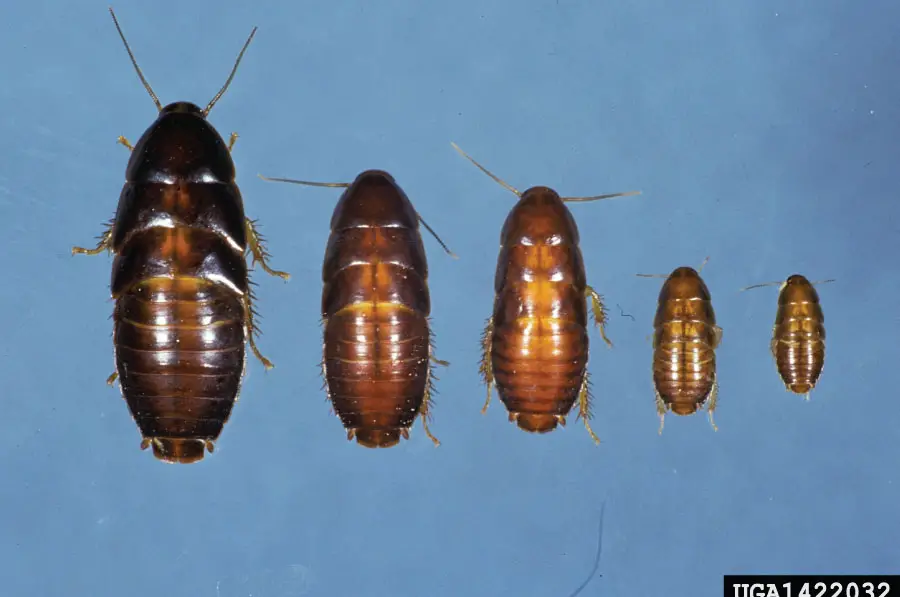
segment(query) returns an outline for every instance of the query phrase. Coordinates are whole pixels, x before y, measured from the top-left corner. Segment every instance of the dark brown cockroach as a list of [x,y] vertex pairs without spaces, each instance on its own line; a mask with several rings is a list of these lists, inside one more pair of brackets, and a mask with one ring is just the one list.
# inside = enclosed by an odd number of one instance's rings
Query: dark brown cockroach
[[659,295],[654,325],[652,369],[657,409],[660,419],[659,434],[663,429],[666,410],[682,416],[691,415],[706,404],[711,426],[717,431],[713,415],[717,402],[718,388],[715,352],[722,338],[722,330],[717,324],[709,290],[699,274],[707,260],[696,270],[690,267],[678,267],[669,276],[654,274],[636,274],[641,277],[659,277],[666,278]]
[[452,257],[456,257],[419,216],[409,199],[390,174],[376,169],[360,173],[353,183],[315,183],[290,179],[261,177],[265,180],[317,186],[346,188],[333,213],[323,267],[322,319],[324,330],[324,342],[322,368],[328,398],[347,431],[347,438],[369,448],[384,448],[398,445],[401,436],[409,439],[409,429],[420,414],[426,435],[439,446],[428,426],[434,393],[432,365],[449,364],[435,358],[429,319],[431,309],[426,255],[419,228],[420,222]]
[[255,346],[253,297],[244,253],[249,252],[267,273],[287,279],[288,274],[270,269],[265,261],[268,255],[253,222],[245,217],[241,193],[235,182],[235,167],[230,153],[237,136],[233,133],[227,145],[206,117],[227,89],[256,30],[252,32],[239,55],[227,81],[204,110],[189,102],[176,102],[163,107],[140,70],[111,8],[112,18],[139,77],[159,110],[159,116],[133,147],[123,136],[118,141],[132,151],[116,215],[94,249],[73,248],[73,254],[98,254],[105,250],[114,254],[110,291],[115,302],[113,331],[116,371],[107,380],[111,384],[118,378],[125,399],[143,437],[141,448],[151,447],[156,458],[166,462],[189,463],[203,459],[205,449],[211,453],[237,399],[246,363],[245,342],[268,370],[272,365]]
[[590,424],[590,392],[587,367],[589,352],[586,299],[590,298],[594,319],[607,346],[613,347],[605,332],[607,313],[601,296],[587,284],[577,225],[565,202],[591,201],[640,194],[636,191],[581,198],[561,198],[553,189],[538,186],[521,193],[485,169],[453,143],[457,151],[486,174],[520,198],[506,219],[500,235],[500,249],[495,276],[495,296],[492,314],[483,333],[481,373],[487,388],[487,399],[481,413],[487,412],[494,385],[509,414],[509,420],[527,432],[546,433],[566,423],[566,418],[577,400],[581,417],[592,439],[600,443]]
[[770,348],[780,376],[788,391],[802,395],[808,401],[810,392],[816,385],[824,366],[826,334],[824,324],[824,317],[815,285],[827,283],[835,280],[826,280],[811,282],[801,274],[790,275],[784,282],[771,282],[745,287],[742,291],[760,287],[781,285],[777,311]]

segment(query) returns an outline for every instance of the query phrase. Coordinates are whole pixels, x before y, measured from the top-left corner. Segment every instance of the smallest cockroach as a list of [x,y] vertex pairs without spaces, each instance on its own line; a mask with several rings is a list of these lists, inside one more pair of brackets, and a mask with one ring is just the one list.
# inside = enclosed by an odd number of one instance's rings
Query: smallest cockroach
[[708,256],[698,270],[688,267],[678,267],[670,275],[650,274],[637,274],[637,276],[667,278],[659,294],[658,306],[654,322],[652,373],[656,394],[656,404],[660,421],[659,434],[663,429],[666,410],[682,416],[690,415],[706,404],[711,426],[717,431],[713,416],[717,401],[718,389],[715,352],[722,338],[722,330],[717,324],[709,290],[699,274],[708,260]]
[[784,282],[770,282],[744,287],[741,291],[768,286],[781,285],[778,301],[778,307],[770,345],[770,349],[780,376],[788,391],[802,395],[808,401],[810,391],[815,387],[824,365],[826,336],[823,313],[817,292],[813,286],[834,281],[833,279],[811,282],[801,274],[790,275]]

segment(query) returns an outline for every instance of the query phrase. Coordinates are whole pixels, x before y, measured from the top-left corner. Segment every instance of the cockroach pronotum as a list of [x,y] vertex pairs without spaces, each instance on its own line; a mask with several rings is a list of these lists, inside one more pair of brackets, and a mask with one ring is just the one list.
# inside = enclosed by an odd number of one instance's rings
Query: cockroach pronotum
[[107,251],[114,253],[110,292],[115,302],[113,335],[116,371],[107,379],[110,385],[118,378],[123,395],[142,435],[141,449],[151,448],[156,459],[172,463],[191,463],[203,459],[205,449],[211,453],[237,399],[246,364],[245,342],[268,370],[272,365],[256,348],[253,297],[245,254],[249,252],[267,273],[288,280],[288,274],[270,269],[266,262],[268,256],[254,222],[246,218],[230,152],[238,135],[233,134],[227,145],[206,117],[227,89],[255,32],[255,27],[243,47],[225,84],[204,109],[190,102],[176,102],[163,107],[139,67],[111,8],[112,19],[141,81],[159,110],[159,116],[133,147],[123,136],[118,140],[131,151],[117,212],[94,249],[74,247],[71,252],[92,255]]
[[509,420],[527,432],[546,433],[566,423],[566,418],[577,400],[581,417],[590,436],[596,443],[600,441],[589,424],[591,395],[588,376],[589,340],[587,328],[587,298],[591,301],[593,315],[603,340],[612,347],[605,331],[607,312],[600,295],[587,284],[577,224],[564,202],[583,202],[640,194],[636,191],[588,197],[561,197],[552,189],[539,185],[521,193],[494,175],[461,150],[455,143],[453,148],[490,177],[520,198],[507,217],[500,235],[500,249],[495,276],[495,297],[492,314],[483,333],[481,373],[487,388],[487,399],[481,413],[487,412],[494,385],[509,414]]
[[706,404],[711,426],[717,431],[713,415],[717,402],[718,388],[715,351],[721,341],[723,331],[717,324],[709,290],[700,275],[707,258],[697,271],[690,267],[678,267],[669,276],[654,274],[636,274],[641,277],[657,277],[666,278],[659,295],[654,324],[652,372],[656,395],[656,403],[660,421],[659,434],[663,431],[665,412],[669,410],[677,415],[691,415]]
[[440,445],[428,427],[434,390],[432,365],[449,365],[435,357],[429,318],[431,309],[426,255],[419,227],[420,223],[431,233],[448,254],[455,256],[418,214],[406,194],[388,172],[369,170],[359,174],[353,183],[323,183],[259,176],[265,180],[314,186],[345,188],[331,219],[330,234],[323,262],[323,290],[321,308],[324,337],[322,369],[327,396],[346,430],[348,439],[368,448],[385,448],[397,445],[401,436],[406,439],[417,416],[421,416],[425,433],[435,444]]
[[744,287],[741,291],[767,286],[781,285],[778,300],[778,306],[770,348],[780,376],[787,390],[803,396],[808,401],[810,392],[816,385],[824,366],[826,334],[824,324],[824,317],[817,292],[813,286],[834,281],[833,279],[811,282],[800,274],[790,275],[784,282],[771,282]]

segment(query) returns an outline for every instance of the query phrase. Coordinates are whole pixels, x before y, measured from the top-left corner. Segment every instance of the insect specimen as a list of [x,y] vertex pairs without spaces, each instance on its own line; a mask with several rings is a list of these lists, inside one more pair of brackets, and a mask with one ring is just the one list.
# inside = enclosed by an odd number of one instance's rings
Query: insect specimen
[[138,66],[114,13],[109,10],[138,76],[160,112],[158,117],[133,147],[123,136],[118,140],[131,151],[116,215],[94,249],[75,247],[72,254],[114,253],[110,291],[115,302],[113,336],[116,370],[107,380],[111,385],[118,377],[124,398],[143,438],[141,449],[151,447],[155,457],[165,462],[190,463],[202,460],[205,450],[211,452],[236,402],[246,365],[245,342],[268,370],[272,365],[255,346],[255,313],[245,254],[247,250],[267,273],[288,280],[288,274],[268,268],[268,256],[254,222],[246,218],[230,152],[238,135],[233,134],[227,145],[206,117],[228,88],[255,33],[255,27],[243,47],[225,84],[204,109],[188,102],[176,102],[163,107]]
[[426,435],[438,446],[438,441],[429,429],[434,389],[432,365],[449,365],[435,357],[429,318],[431,309],[426,255],[419,228],[420,223],[434,236],[448,254],[455,256],[420,217],[405,193],[389,173],[378,170],[368,170],[358,175],[353,183],[321,183],[260,176],[265,180],[315,186],[346,188],[333,213],[323,265],[323,290],[321,308],[324,336],[322,369],[328,397],[347,431],[348,439],[368,448],[391,447],[398,444],[401,436],[406,439],[417,416],[421,416]]
[[784,282],[770,282],[746,287],[742,290],[777,285],[781,286],[778,299],[778,306],[770,348],[780,376],[787,390],[802,395],[808,400],[810,392],[816,385],[824,366],[826,334],[824,324],[824,317],[817,292],[813,286],[834,281],[830,280],[811,282],[801,274],[790,275]]
[[487,323],[482,340],[483,355],[480,370],[487,388],[487,399],[482,410],[486,413],[494,385],[509,414],[509,420],[527,432],[546,433],[566,423],[566,418],[577,400],[581,417],[592,440],[600,442],[589,423],[591,398],[588,375],[589,339],[587,329],[587,300],[591,301],[593,315],[603,340],[613,347],[605,332],[607,313],[600,295],[587,284],[577,225],[565,203],[591,201],[640,194],[636,191],[589,197],[561,197],[552,189],[539,185],[521,193],[494,175],[461,150],[456,144],[453,148],[486,174],[520,198],[507,217],[500,235],[500,249],[495,277],[495,296],[492,314]]
[[659,434],[663,431],[665,412],[669,410],[677,415],[691,415],[703,406],[707,406],[710,424],[717,431],[713,416],[717,401],[718,388],[715,351],[722,339],[722,330],[717,324],[709,290],[699,274],[708,260],[707,258],[697,271],[690,267],[678,267],[669,276],[653,274],[636,274],[642,277],[659,277],[666,278],[659,295],[654,324],[652,372],[656,395],[656,403],[660,421]]

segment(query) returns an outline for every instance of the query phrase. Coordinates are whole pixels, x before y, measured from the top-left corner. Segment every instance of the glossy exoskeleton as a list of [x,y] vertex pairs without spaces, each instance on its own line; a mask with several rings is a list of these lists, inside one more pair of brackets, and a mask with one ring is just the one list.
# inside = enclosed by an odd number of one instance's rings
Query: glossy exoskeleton
[[552,189],[539,185],[521,193],[492,174],[453,144],[456,150],[489,176],[520,197],[503,224],[494,284],[495,296],[493,310],[483,334],[481,374],[487,387],[487,399],[481,412],[486,412],[494,385],[509,414],[509,420],[527,432],[547,433],[564,423],[577,400],[581,417],[592,439],[600,443],[589,422],[591,398],[588,375],[589,343],[586,300],[590,300],[594,319],[605,342],[612,346],[604,331],[607,314],[600,295],[587,284],[577,225],[565,202],[590,201],[639,194],[630,192],[578,198],[562,198]]
[[[795,274],[788,277],[781,285],[778,300],[778,306],[770,348],[780,376],[787,390],[803,396],[808,400],[810,392],[816,385],[824,367],[826,334],[824,324],[824,317],[815,285],[833,281],[829,280],[811,282],[802,275]],[[777,285],[777,282],[753,285],[742,290],[766,286]]]
[[417,416],[421,416],[425,433],[436,445],[440,444],[428,428],[434,391],[432,366],[449,364],[435,358],[429,319],[431,309],[426,255],[419,228],[420,223],[431,231],[418,214],[405,193],[388,172],[370,170],[360,173],[353,183],[313,183],[289,179],[261,177],[266,180],[318,186],[346,187],[333,213],[322,272],[323,288],[321,312],[324,329],[324,342],[322,367],[328,398],[347,431],[347,438],[369,448],[384,448],[398,445],[401,436],[406,439]]
[[155,457],[165,462],[190,463],[203,459],[205,449],[211,453],[238,397],[246,360],[246,342],[268,370],[273,365],[256,350],[252,294],[245,255],[248,250],[267,273],[287,279],[288,274],[270,269],[266,263],[267,254],[253,222],[246,218],[230,152],[237,137],[234,133],[227,145],[206,118],[214,105],[224,94],[256,29],[252,32],[235,63],[227,82],[204,110],[189,102],[176,102],[163,107],[139,69],[113,12],[109,10],[139,77],[159,110],[159,116],[133,147],[123,136],[118,140],[132,151],[116,215],[94,249],[73,248],[73,253],[96,254],[106,251],[114,253],[110,291],[115,302],[113,335],[116,370],[107,380],[111,385],[118,377],[124,398],[143,437],[141,449],[151,447]]
[[[678,267],[666,278],[659,295],[654,325],[652,370],[657,409],[660,419],[659,434],[663,431],[665,412],[669,411],[682,416],[691,415],[706,404],[711,426],[717,431],[713,415],[717,402],[718,388],[715,351],[721,340],[723,332],[717,324],[709,290],[696,269],[689,267]],[[667,277],[653,274],[637,274],[643,277]]]

